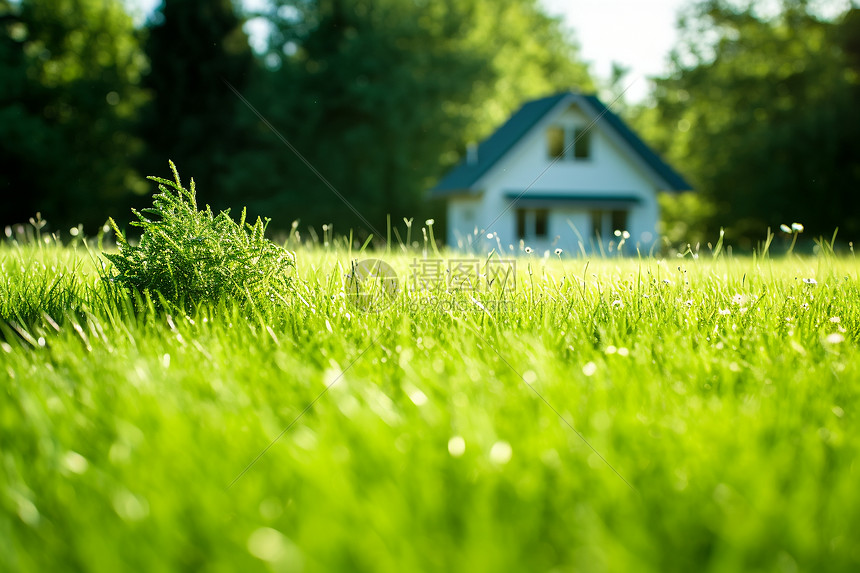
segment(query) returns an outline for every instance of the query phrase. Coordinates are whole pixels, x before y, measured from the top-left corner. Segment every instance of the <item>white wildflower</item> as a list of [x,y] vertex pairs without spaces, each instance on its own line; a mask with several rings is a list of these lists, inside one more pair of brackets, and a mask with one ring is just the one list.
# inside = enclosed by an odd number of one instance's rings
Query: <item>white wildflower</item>
[[846,339],[842,334],[837,332],[838,333],[833,333],[827,336],[824,340],[829,344],[838,344],[844,341]]

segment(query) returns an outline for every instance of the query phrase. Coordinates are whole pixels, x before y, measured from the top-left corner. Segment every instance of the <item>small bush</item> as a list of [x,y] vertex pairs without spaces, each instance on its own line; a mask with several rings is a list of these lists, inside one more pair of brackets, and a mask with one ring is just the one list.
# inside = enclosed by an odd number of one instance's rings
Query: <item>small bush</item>
[[153,208],[132,211],[138,220],[130,224],[144,229],[139,242],[136,246],[129,242],[111,218],[109,222],[117,236],[118,254],[103,254],[115,267],[109,279],[132,290],[188,307],[225,298],[254,303],[264,300],[283,301],[290,287],[289,269],[294,266],[294,255],[265,238],[264,234],[269,221],[258,218],[253,225],[247,224],[245,209],[239,222],[234,221],[226,210],[214,215],[210,207],[198,211],[195,184],[192,178],[189,191],[183,187],[176,167],[171,160],[170,165],[175,181],[152,177],[148,179],[158,182],[160,193],[153,196]]

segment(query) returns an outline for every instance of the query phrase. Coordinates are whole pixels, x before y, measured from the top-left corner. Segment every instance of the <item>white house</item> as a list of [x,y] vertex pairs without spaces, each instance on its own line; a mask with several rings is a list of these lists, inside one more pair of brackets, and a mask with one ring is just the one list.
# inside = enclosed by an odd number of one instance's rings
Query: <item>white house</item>
[[527,103],[493,134],[478,146],[471,146],[465,159],[448,173],[431,191],[431,196],[447,200],[447,242],[449,246],[468,250],[489,244],[508,250],[512,244],[518,249],[521,240],[535,251],[560,248],[568,252],[590,252],[620,240],[615,231],[630,233],[624,251],[635,252],[636,245],[646,252],[657,238],[656,226],[659,218],[657,191],[689,191],[690,185],[652,150],[616,115],[595,96],[575,93],[562,93]]

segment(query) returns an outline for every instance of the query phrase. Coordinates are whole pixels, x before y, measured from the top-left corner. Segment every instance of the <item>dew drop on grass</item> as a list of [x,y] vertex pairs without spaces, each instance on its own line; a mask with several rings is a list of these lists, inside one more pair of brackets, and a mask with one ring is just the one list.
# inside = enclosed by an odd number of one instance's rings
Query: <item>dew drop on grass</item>
[[272,528],[264,527],[256,529],[248,538],[247,547],[250,554],[259,559],[267,562],[288,563],[295,565],[295,570],[300,569],[301,554],[297,546],[280,532]]
[[448,448],[449,454],[453,457],[457,458],[462,456],[465,452],[466,444],[464,438],[460,436],[455,436],[450,438],[448,442]]
[[65,454],[62,461],[65,468],[75,474],[82,474],[87,471],[89,464],[85,457],[74,451],[70,451]]
[[417,406],[422,406],[427,403],[428,399],[426,395],[419,389],[415,388],[408,393],[409,397],[412,402]]
[[583,366],[582,369],[583,374],[588,377],[592,376],[597,370],[597,365],[593,362],[590,361]]
[[127,490],[119,490],[113,497],[113,506],[116,512],[126,522],[139,521],[148,516],[149,512],[149,505],[145,498],[135,495]]
[[40,517],[40,513],[34,504],[30,501],[24,498],[19,498],[17,505],[18,505],[17,512],[20,519],[28,525],[33,526],[39,525]]
[[318,442],[316,434],[311,430],[303,425],[295,431],[293,441],[301,448],[308,451],[314,450],[316,447]]
[[339,380],[343,376],[343,371],[339,368],[327,368],[323,374],[323,383],[326,387],[330,386]]
[[507,441],[497,441],[491,448],[489,456],[491,462],[495,464],[502,465],[508,463],[512,456],[512,447]]

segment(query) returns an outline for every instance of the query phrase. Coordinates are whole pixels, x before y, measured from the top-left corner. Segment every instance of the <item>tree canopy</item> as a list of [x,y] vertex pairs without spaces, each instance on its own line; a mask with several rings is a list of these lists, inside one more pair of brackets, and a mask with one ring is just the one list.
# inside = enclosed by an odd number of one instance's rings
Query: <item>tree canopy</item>
[[143,189],[128,160],[139,147],[131,123],[145,96],[138,83],[147,66],[132,21],[119,0],[23,0],[19,3],[0,0],[0,189],[3,195],[2,223],[25,221],[39,210],[55,222],[68,224],[87,223],[102,224],[108,215],[125,210],[124,196]]
[[[533,0],[271,0],[260,13],[247,13],[229,0],[163,0],[142,27],[135,27],[121,0],[0,0],[0,186],[6,199],[0,224],[25,221],[39,211],[54,225],[102,225],[109,214],[121,221],[130,204],[146,202],[143,175],[164,175],[169,158],[197,180],[203,200],[218,208],[248,206],[251,215],[272,216],[275,227],[286,228],[298,217],[304,227],[334,224],[338,231],[366,233],[404,217],[441,217],[440,206],[426,201],[426,191],[464,154],[469,143],[486,137],[526,100],[566,89],[592,91],[596,88],[571,32]],[[651,104],[623,110],[649,140],[694,184],[701,199],[664,200],[664,215],[687,240],[727,228],[729,238],[760,238],[767,227],[799,221],[813,234],[831,234],[838,225],[842,237],[855,240],[860,231],[860,148],[860,41],[860,10],[825,19],[805,0],[783,0],[769,14],[757,2],[699,0],[687,5],[679,22],[681,34],[668,74],[656,79]],[[246,23],[265,23],[268,32],[250,44]],[[622,68],[601,87],[618,92]],[[338,194],[356,209],[346,209]]]
[[860,234],[860,146],[860,76],[858,66],[858,9],[851,10],[833,21],[821,18],[802,0],[784,0],[777,14],[759,14],[753,1],[743,6],[721,0],[708,0],[693,4],[680,19],[681,43],[672,55],[672,73],[656,80],[655,105],[643,113],[638,125],[690,178],[698,190],[714,207],[707,220],[711,234],[724,225],[731,236],[744,239],[763,237],[766,227],[777,229],[781,223],[802,222],[810,232],[831,235],[836,227],[850,238]]
[[[586,68],[576,57],[576,46],[558,21],[545,15],[534,0],[446,0],[422,3],[411,0],[306,1],[278,0],[265,16],[273,25],[263,69],[248,97],[278,131],[376,228],[383,228],[388,214],[395,220],[427,213],[423,196],[436,179],[464,153],[468,143],[487,135],[527,98],[564,89],[593,87]],[[243,170],[236,174],[236,187],[249,190],[259,204],[278,214],[301,213],[306,223],[334,223],[344,229],[363,225],[309,168],[266,129],[258,129],[258,141],[235,164]],[[245,116],[259,125],[259,120],[247,111]]]
[[135,164],[143,174],[164,174],[168,159],[175,161],[184,172],[192,175],[211,203],[226,206],[226,198],[236,194],[231,188],[228,179],[235,156],[248,145],[248,132],[236,118],[242,106],[225,82],[241,91],[247,88],[257,64],[242,27],[244,22],[236,13],[230,0],[163,0],[146,25],[143,47],[149,62],[149,70],[142,83],[151,97],[138,116],[138,131],[146,145],[145,152]]

